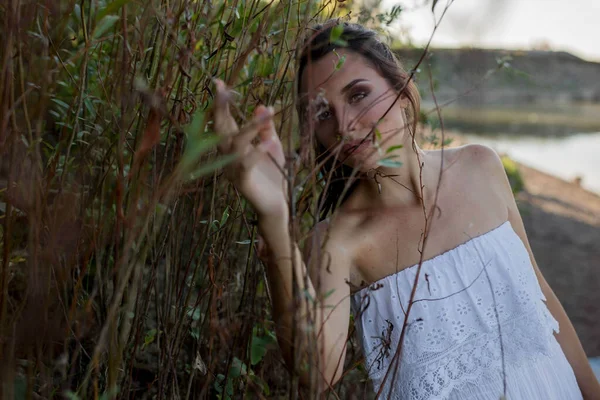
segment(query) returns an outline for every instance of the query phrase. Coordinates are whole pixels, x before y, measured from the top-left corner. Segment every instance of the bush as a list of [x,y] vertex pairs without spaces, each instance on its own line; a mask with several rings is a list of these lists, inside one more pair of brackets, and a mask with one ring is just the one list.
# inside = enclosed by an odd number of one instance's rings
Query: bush
[[517,163],[505,155],[501,157],[504,168],[509,180],[513,194],[515,195],[524,189],[524,182],[519,170]]
[[[294,382],[281,368],[282,358],[273,339],[274,326],[262,267],[255,254],[256,234],[251,211],[219,172],[229,160],[217,154],[209,116],[213,95],[212,77],[222,78],[239,93],[235,117],[243,123],[259,103],[276,106],[284,144],[298,145],[295,127],[293,100],[295,50],[306,27],[331,16],[347,16],[350,6],[337,1],[144,1],[116,0],[33,2],[0,5],[0,57],[3,61],[0,119],[0,329],[0,351],[3,398],[151,398],[231,398],[287,395]],[[390,22],[389,18],[360,13],[363,22]],[[316,181],[308,179],[301,192],[311,193]]]

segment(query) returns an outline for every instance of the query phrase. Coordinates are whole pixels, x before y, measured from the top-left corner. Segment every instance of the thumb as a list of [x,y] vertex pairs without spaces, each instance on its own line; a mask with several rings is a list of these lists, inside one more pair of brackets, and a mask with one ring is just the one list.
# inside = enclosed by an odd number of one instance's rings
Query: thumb
[[273,140],[277,138],[277,134],[275,128],[274,122],[272,117],[274,116],[274,110],[272,106],[267,107],[260,105],[255,109],[254,113],[256,117],[261,117],[265,118],[265,122],[263,122],[259,128],[258,135],[261,141]]

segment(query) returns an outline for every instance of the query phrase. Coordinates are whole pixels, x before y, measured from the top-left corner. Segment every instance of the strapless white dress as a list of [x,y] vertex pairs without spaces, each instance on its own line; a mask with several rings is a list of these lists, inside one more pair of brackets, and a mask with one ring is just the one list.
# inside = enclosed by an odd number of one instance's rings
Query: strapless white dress
[[[383,386],[379,399],[413,400],[444,399],[499,400],[506,390],[506,400],[569,400],[582,398],[574,373],[553,333],[560,329],[549,310],[524,245],[508,221],[498,227],[423,263],[413,306],[409,315],[407,329],[398,363],[393,362],[396,352],[407,306],[417,269],[413,266],[386,277],[353,294],[351,300],[357,335],[360,339],[367,369],[376,393]],[[384,378],[389,368],[389,373],[384,383]]]

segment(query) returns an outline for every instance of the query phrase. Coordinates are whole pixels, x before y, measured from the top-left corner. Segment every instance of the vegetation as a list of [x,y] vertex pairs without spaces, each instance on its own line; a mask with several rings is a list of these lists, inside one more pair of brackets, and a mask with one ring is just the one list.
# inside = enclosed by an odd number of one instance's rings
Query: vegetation
[[507,174],[512,191],[515,195],[519,192],[525,189],[524,186],[524,182],[522,176],[520,172],[517,164],[512,159],[505,155],[501,157],[501,158],[506,174]]
[[[256,235],[252,212],[219,172],[231,159],[217,156],[209,112],[213,97],[212,77],[224,79],[238,94],[236,116],[242,123],[260,103],[276,106],[278,129],[289,149],[304,148],[297,133],[293,103],[294,62],[301,35],[314,22],[337,16],[358,15],[358,22],[383,28],[399,14],[398,7],[387,13],[368,12],[349,1],[173,1],[89,0],[52,2],[8,0],[0,5],[0,65],[0,144],[0,346],[2,398],[32,399],[186,398],[296,397],[296,381],[285,372],[273,332],[265,276],[256,256]],[[299,209],[298,238],[313,221],[308,204],[319,191],[316,179],[297,163],[296,177],[306,177],[295,193],[305,206]],[[348,375],[364,377],[357,354],[349,347]],[[364,386],[363,378],[341,383],[340,392]]]

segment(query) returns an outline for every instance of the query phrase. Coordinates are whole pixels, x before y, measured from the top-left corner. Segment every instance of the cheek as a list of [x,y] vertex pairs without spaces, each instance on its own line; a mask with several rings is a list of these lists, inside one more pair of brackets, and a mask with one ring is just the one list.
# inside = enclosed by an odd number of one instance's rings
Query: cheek
[[336,141],[335,134],[332,129],[328,129],[327,127],[321,126],[315,130],[315,139],[319,141],[325,148],[329,148],[335,145]]
[[392,114],[395,113],[395,106],[386,115],[386,112],[392,104],[396,96],[388,95],[384,98],[373,97],[377,99],[370,103],[366,103],[364,107],[362,107],[361,114],[362,114],[361,121],[366,125],[370,127],[377,123],[380,119],[385,118],[379,125],[385,124],[392,119]]

